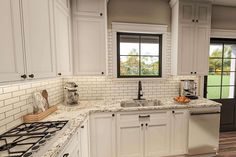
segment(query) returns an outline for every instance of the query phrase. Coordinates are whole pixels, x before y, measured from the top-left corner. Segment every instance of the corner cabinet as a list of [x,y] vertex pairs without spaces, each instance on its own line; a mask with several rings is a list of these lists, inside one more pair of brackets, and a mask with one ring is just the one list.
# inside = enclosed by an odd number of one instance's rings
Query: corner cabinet
[[72,66],[72,43],[71,24],[71,18],[70,1],[68,0],[55,0],[54,3],[54,14],[55,30],[55,43],[56,47],[55,52],[56,50],[57,72],[57,76],[73,75],[71,74],[73,73]]
[[72,9],[73,23],[74,55],[74,75],[104,75],[106,72],[106,53],[107,45],[106,47],[107,25],[107,13],[106,0],[73,0],[72,3],[73,8]]
[[210,42],[211,17],[211,9],[212,5],[210,2],[206,1],[182,0],[171,0],[170,4],[172,8],[172,59],[173,57],[172,64],[172,75],[208,75],[208,58]]
[[90,139],[91,153],[90,157],[116,157],[116,153],[115,148],[116,142],[115,138],[116,130],[115,131],[116,125],[116,114],[112,113],[95,113],[90,116]]

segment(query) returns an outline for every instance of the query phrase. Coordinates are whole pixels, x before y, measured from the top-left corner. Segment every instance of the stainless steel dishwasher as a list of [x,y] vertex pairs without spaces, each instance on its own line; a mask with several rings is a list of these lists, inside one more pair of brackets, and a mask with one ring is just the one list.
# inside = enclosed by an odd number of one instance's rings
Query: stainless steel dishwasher
[[189,135],[188,152],[190,156],[199,156],[203,157],[205,156],[209,157],[214,156],[218,152],[219,146],[219,138],[220,118],[220,107],[211,107],[207,108],[198,108],[192,109],[190,110],[189,131]]

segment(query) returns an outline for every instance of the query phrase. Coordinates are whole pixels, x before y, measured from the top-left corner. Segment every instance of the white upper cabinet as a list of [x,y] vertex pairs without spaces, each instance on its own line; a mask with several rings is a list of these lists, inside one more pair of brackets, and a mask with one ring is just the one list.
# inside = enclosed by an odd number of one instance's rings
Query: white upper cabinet
[[195,14],[196,12],[195,18],[196,16],[196,22],[199,24],[209,25],[208,26],[211,24],[211,4],[207,3],[197,3],[196,6],[196,10]]
[[27,68],[28,76],[31,78],[38,78],[51,77],[56,76],[55,55],[53,39],[54,35],[53,20],[53,1],[49,0],[22,0],[23,14],[24,24],[25,44],[26,52]]
[[74,52],[74,68],[75,74],[82,75],[101,75],[105,74],[106,63],[105,38],[105,28],[103,20],[97,18],[91,17],[76,17],[78,18],[74,18],[75,27],[74,29],[76,33],[74,34],[76,35],[74,39],[76,48]]
[[57,0],[56,2],[55,0],[54,8],[55,34],[56,50],[55,48],[56,53],[57,67],[57,74],[58,76],[71,75],[72,73],[72,59],[71,32],[71,22],[70,9],[67,8],[67,1]]
[[179,13],[180,19],[181,22],[186,22],[188,23],[195,19],[195,7],[194,3],[184,2],[186,3],[181,3],[179,7],[180,7],[179,9],[180,15]]
[[0,27],[0,75],[0,81],[11,81],[22,80],[21,75],[22,77],[25,73],[24,68],[24,63],[23,46],[21,26],[20,15],[20,0],[1,0],[0,3],[0,18],[1,22]]
[[75,13],[79,15],[94,16],[102,16],[104,14],[106,6],[105,8],[105,5],[107,4],[103,3],[107,1],[101,0],[76,0],[75,3]]
[[210,40],[211,18],[211,10],[212,4],[206,1],[181,0],[171,0],[170,4],[172,8],[172,59],[173,57],[172,66],[172,75],[208,75],[208,57]]
[[73,53],[74,60],[73,67],[75,75],[104,75],[106,72],[106,51],[107,21],[106,4],[106,0],[73,0],[73,29],[74,49]]

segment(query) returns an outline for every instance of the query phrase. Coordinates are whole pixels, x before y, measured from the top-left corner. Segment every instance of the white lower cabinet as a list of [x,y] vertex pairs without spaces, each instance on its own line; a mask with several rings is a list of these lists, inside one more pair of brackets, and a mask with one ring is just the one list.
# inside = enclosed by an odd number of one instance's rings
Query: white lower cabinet
[[161,110],[159,111],[121,112],[116,114],[110,113],[94,113],[83,123],[64,150],[59,157],[158,157],[169,156],[184,155],[188,153],[188,123],[189,115],[188,110]]
[[174,110],[172,111],[158,111],[127,113],[121,113],[117,115],[117,151],[118,157],[157,157],[173,155],[182,155],[187,154],[188,128],[188,110]]
[[116,115],[112,113],[95,113],[97,114],[92,114],[90,118],[90,131],[91,153],[90,157],[114,157],[116,156],[115,147],[115,139],[116,129],[115,131],[116,123],[116,119],[115,117]]
[[80,157],[89,157],[90,155],[90,141],[89,126],[89,120],[87,119],[81,126],[79,130],[80,142]]
[[188,152],[188,128],[189,114],[188,110],[173,110],[171,116],[171,154],[174,155],[180,155],[187,154]]
[[159,111],[161,112],[131,113],[124,113],[117,115],[117,149],[118,157],[154,157],[168,155],[170,154],[170,120],[169,116],[170,112],[166,111]]

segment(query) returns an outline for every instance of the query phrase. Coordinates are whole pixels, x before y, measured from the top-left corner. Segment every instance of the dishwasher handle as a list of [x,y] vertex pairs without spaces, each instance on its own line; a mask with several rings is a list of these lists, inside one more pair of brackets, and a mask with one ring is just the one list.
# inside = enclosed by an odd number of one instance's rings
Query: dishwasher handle
[[202,112],[196,113],[198,112],[194,113],[190,113],[191,116],[204,115],[216,114],[220,114],[222,112],[216,111],[218,112]]

